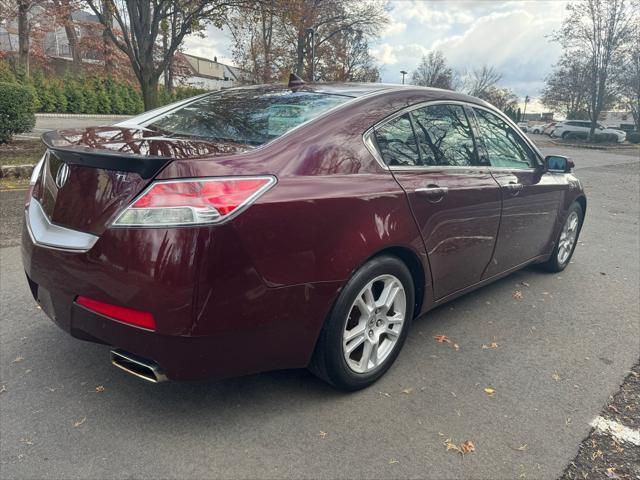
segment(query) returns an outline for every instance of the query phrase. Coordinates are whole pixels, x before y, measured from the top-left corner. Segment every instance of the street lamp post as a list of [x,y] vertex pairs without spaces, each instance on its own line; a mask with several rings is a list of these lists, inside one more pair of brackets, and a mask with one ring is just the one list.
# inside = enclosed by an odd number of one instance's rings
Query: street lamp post
[[524,99],[524,108],[522,117],[522,121],[525,121],[525,119],[527,104],[529,103],[530,99],[530,98],[527,94]]
[[405,76],[408,72],[403,70],[399,72],[402,74],[402,84],[406,83],[405,82]]

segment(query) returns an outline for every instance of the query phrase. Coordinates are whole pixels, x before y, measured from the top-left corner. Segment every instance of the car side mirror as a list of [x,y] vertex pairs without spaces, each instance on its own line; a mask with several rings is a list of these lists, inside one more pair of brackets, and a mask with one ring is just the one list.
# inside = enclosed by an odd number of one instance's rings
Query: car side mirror
[[546,156],[544,160],[545,170],[551,172],[557,172],[566,173],[570,172],[573,167],[574,169],[574,162],[567,157],[558,155],[550,155]]

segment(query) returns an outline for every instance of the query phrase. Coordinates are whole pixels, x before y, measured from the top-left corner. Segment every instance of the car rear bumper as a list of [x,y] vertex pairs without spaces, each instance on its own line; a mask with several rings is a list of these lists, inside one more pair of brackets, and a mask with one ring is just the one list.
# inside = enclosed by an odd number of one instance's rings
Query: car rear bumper
[[[165,243],[152,241],[161,233],[146,231],[152,240],[117,256],[107,244],[123,245],[105,234],[88,253],[80,253],[60,251],[34,244],[27,232],[23,230],[22,251],[23,262],[32,293],[44,312],[61,328],[76,338],[106,344],[155,362],[169,379],[178,380],[215,379],[283,368],[300,368],[308,364],[320,329],[342,282],[324,282],[273,288],[267,288],[251,274],[245,280],[236,277],[251,271],[236,264],[236,273],[220,271],[220,283],[233,286],[233,292],[224,290],[222,286],[198,276],[198,268],[188,260],[199,255],[186,251],[147,268],[148,259],[163,255],[159,251]],[[151,312],[157,320],[157,332],[123,323],[90,310],[74,302],[79,295],[114,304]],[[183,240],[198,252],[198,239],[174,239],[174,245],[179,246]],[[204,301],[197,301],[198,289],[208,292]],[[169,275],[172,270],[180,274]]]

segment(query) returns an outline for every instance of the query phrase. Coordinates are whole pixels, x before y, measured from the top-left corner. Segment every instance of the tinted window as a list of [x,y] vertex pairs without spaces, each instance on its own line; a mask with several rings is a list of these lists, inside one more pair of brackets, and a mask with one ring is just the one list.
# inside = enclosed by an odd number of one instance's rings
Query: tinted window
[[491,165],[496,167],[513,168],[531,168],[537,165],[535,154],[509,124],[497,116],[484,110],[474,109],[478,121],[481,138],[481,142],[488,156]]
[[410,120],[408,114],[404,114],[375,129],[377,143],[383,159],[386,164],[392,166],[412,166],[419,165],[419,157],[415,138]]
[[168,113],[153,121],[147,127],[178,136],[201,137],[209,139],[253,145],[263,144],[281,135],[295,127],[350,99],[350,97],[312,92],[293,92],[289,90],[257,89],[223,91],[211,94]]
[[448,105],[444,104],[424,107],[413,111],[412,113],[423,166],[465,166],[474,164],[475,153],[473,139],[470,127],[462,106],[458,105]]

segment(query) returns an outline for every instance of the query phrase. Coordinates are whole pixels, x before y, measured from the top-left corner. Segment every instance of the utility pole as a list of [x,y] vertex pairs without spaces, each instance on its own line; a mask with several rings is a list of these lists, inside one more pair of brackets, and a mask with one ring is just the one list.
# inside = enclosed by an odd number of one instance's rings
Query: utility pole
[[315,82],[315,28],[307,28],[306,31],[308,35],[308,39],[311,51],[310,77],[310,82]]
[[405,82],[405,75],[409,72],[402,70],[400,72],[402,75],[402,84],[406,83]]
[[525,119],[527,104],[529,103],[530,99],[530,98],[527,94],[524,99],[524,108],[522,117],[522,121],[525,121]]

